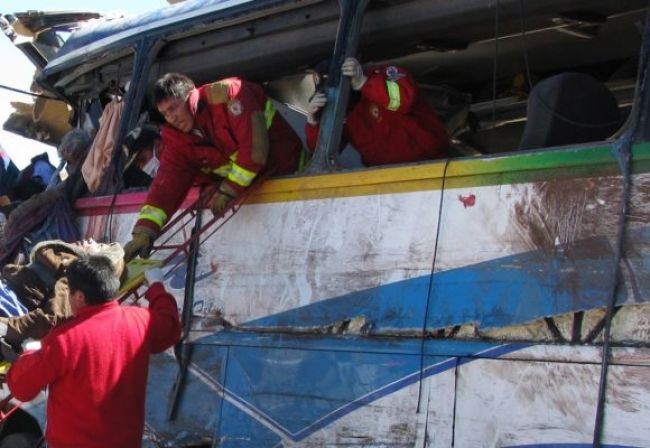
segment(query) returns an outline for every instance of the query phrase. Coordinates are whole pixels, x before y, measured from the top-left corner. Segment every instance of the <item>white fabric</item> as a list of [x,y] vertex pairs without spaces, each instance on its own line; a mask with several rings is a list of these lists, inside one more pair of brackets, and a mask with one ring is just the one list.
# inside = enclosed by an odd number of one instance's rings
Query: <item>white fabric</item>
[[159,159],[154,154],[150,160],[142,167],[142,170],[152,178],[156,176],[160,163]]

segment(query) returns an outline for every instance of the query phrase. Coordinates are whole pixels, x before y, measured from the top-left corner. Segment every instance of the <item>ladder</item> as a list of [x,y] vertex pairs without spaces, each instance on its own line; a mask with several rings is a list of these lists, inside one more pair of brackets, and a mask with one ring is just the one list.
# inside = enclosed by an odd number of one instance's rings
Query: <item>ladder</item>
[[[253,183],[237,197],[231,201],[222,213],[213,217],[204,224],[201,224],[200,215],[217,189],[216,185],[202,187],[198,198],[185,209],[174,217],[163,227],[152,248],[151,254],[161,251],[171,251],[162,259],[153,260],[147,259],[132,259],[126,266],[133,271],[120,290],[119,302],[134,304],[143,296],[142,289],[144,278],[144,270],[150,267],[157,267],[164,268],[168,272],[172,272],[191,257],[191,250],[195,242],[197,250],[200,245],[207,240],[232,218],[251,195],[271,174],[271,170],[257,176]],[[194,229],[188,238],[179,243],[173,243],[174,239],[193,223],[195,223]]]
[[[123,288],[123,292],[119,300],[121,304],[130,299],[132,303],[136,303],[142,295],[140,291],[144,278],[144,271],[147,267],[156,266],[167,269],[167,273],[172,272],[187,260],[183,307],[181,317],[182,331],[181,340],[174,349],[179,366],[177,377],[174,383],[167,411],[167,420],[175,420],[193,350],[193,344],[189,339],[193,309],[195,274],[200,245],[208,239],[233,217],[253,191],[257,189],[271,173],[270,170],[256,177],[254,182],[227,206],[222,214],[215,216],[206,223],[202,224],[202,211],[216,190],[216,186],[212,185],[201,189],[199,196],[191,205],[164,226],[152,250],[152,254],[158,251],[172,250],[163,260],[143,260],[137,259],[131,260],[127,266],[137,270],[137,274],[130,277]],[[172,240],[193,221],[193,228],[190,237],[177,244],[171,244]]]

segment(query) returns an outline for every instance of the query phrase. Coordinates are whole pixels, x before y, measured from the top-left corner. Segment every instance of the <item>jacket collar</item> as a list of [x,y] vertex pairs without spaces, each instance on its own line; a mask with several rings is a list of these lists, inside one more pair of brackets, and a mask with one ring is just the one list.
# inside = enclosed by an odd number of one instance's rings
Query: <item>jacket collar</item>
[[103,311],[120,306],[117,300],[114,299],[109,301],[102,304],[96,305],[87,305],[79,309],[75,317],[80,318],[85,318]]

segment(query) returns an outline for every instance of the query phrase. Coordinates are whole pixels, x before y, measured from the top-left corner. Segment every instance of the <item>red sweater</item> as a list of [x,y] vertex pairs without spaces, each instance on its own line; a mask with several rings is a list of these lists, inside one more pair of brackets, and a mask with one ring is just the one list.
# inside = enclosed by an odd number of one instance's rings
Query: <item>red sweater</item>
[[176,302],[160,283],[154,283],[145,294],[150,304],[148,309],[131,306],[119,306],[117,301],[82,308],[74,319],[52,330],[42,341],[42,349],[24,353],[13,365],[7,374],[7,383],[12,394],[20,401],[30,401],[48,385],[46,438],[49,448],[119,448],[141,447],[144,423],[145,392],[150,354],[163,351],[177,342],[180,336],[180,325]]
[[[447,157],[449,141],[445,127],[434,110],[423,97],[418,94],[416,82],[407,71],[398,66],[380,66],[367,73],[368,78],[360,92],[361,98],[348,113],[343,131],[343,146],[349,141],[359,153],[366,166],[413,162]],[[307,146],[313,151],[316,146],[320,126],[307,124],[306,129]]]

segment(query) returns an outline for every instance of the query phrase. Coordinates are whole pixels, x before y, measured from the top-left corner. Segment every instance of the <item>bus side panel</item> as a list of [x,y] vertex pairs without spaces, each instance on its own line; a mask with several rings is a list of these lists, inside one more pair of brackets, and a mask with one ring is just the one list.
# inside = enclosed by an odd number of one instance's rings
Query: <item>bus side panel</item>
[[449,368],[443,369],[436,373],[428,376],[423,376],[420,398],[420,412],[418,416],[418,440],[426,441],[421,445],[431,448],[447,448],[453,446],[453,435],[456,392],[457,358],[439,357],[432,357],[428,356],[424,358],[427,366],[441,366],[445,363],[449,363]]
[[[414,446],[416,422],[415,416],[418,403],[420,357],[415,354],[396,354],[359,345],[359,351],[346,349],[342,351],[320,348],[317,341],[305,342],[304,346],[312,349],[285,348],[282,341],[276,341],[280,346],[249,347],[243,346],[231,346],[226,377],[226,400],[217,436],[220,446],[247,447],[275,446],[283,440],[288,444],[300,442],[300,446]],[[352,339],[340,344],[355,345]]]
[[[176,422],[167,422],[158,414],[147,420],[157,432],[171,436],[186,423],[192,428],[210,428],[215,415],[222,411],[215,440],[236,444],[248,437],[265,441],[273,439],[272,433],[297,441],[312,437],[325,441],[330,436],[342,437],[357,424],[362,434],[381,414],[386,427],[376,435],[382,440],[411,442],[415,436],[414,406],[408,396],[419,393],[420,345],[398,356],[386,348],[360,349],[354,360],[344,351],[351,343],[344,336],[414,334],[422,331],[433,260],[440,194],[440,179],[424,178],[426,189],[404,187],[400,181],[392,182],[384,175],[381,183],[352,196],[349,187],[326,188],[316,193],[325,197],[273,202],[261,200],[244,205],[232,219],[202,245],[197,270],[193,309],[192,336],[206,351],[205,362],[220,364],[224,355],[218,350],[211,354],[208,347],[212,344],[232,349],[225,378],[221,368],[205,369],[193,356],[193,362],[208,374],[200,379],[192,368],[188,376],[197,388],[185,387]],[[276,386],[275,397],[290,401],[295,394],[305,399],[315,395],[310,389],[321,371],[333,378],[327,386],[335,391],[350,378],[363,377],[365,371],[379,369],[352,391],[340,391],[341,410],[313,415],[267,406],[265,400],[259,400],[255,382],[237,382],[253,372],[267,371],[268,381]],[[325,363],[322,349],[299,347],[301,372],[280,370],[286,354],[274,355],[275,349],[286,351],[285,342],[294,334],[302,334],[320,340],[329,333],[343,336],[329,356],[332,360]],[[282,343],[271,345],[269,351],[257,350],[255,356],[247,356],[248,350],[229,340],[228,327],[251,339],[245,345],[258,345],[265,337],[254,332],[262,330],[285,335]],[[181,259],[179,268],[167,274],[165,284],[182,307],[186,264]],[[117,215],[113,222],[116,240],[126,241],[133,215]],[[172,363],[163,380],[151,382],[150,387],[168,389],[177,369]],[[279,422],[271,433],[250,415],[269,415],[270,420]],[[215,408],[199,415],[188,405],[197,398]],[[218,393],[202,382],[223,384],[224,405],[217,412]],[[394,408],[409,417],[395,427],[388,415]],[[160,393],[150,407],[159,410],[167,405],[166,393]],[[231,397],[243,397],[253,410],[244,412]],[[365,401],[358,391],[373,395],[372,402],[386,401],[389,405],[375,405]],[[415,360],[409,369],[397,369],[403,358]],[[292,378],[293,391],[283,388],[284,377]],[[326,395],[314,402],[338,403],[323,391]],[[298,425],[284,432],[285,418]],[[174,238],[179,243],[187,236],[187,231]],[[94,233],[102,225],[87,225]],[[328,422],[322,428],[316,423],[320,420]],[[248,365],[241,359],[256,361]]]
[[148,380],[146,402],[146,423],[152,440],[174,441],[175,446],[188,446],[203,443],[215,432],[220,417],[228,349],[220,346],[196,344],[193,348],[193,361],[186,375],[178,398],[176,416],[172,419],[168,418],[173,398],[173,389],[179,374],[178,362],[170,351],[152,357]]
[[[596,363],[557,362],[525,360],[526,351],[518,353],[520,360],[484,359],[465,364],[459,368],[454,439],[457,446],[488,447],[499,446],[507,447],[569,444],[579,447],[591,447],[596,410],[600,365]],[[602,442],[612,446],[644,447],[650,439],[650,429],[646,423],[649,413],[650,383],[648,366],[610,365],[605,414],[605,424]]]
[[[650,249],[650,144],[643,144],[634,146],[632,167],[634,172],[628,211],[626,219],[626,237],[624,243],[624,256],[621,266],[621,273],[626,284],[626,288],[619,292],[618,302],[620,303],[625,300],[629,303],[638,303],[647,301],[650,294]],[[624,329],[626,333],[645,331],[645,341],[650,340],[646,322],[645,329],[631,325]]]
[[[622,178],[616,174],[617,167],[607,148],[556,151],[484,160],[482,165],[467,161],[451,162],[449,170],[452,174],[446,183],[432,294],[427,323],[430,331],[469,323],[478,334],[498,330],[500,339],[552,339],[552,335],[543,331],[538,335],[516,332],[508,333],[507,328],[524,325],[547,317],[604,307],[610,298],[614,279],[615,248],[619,230],[618,225],[622,195]],[[573,166],[562,166],[571,162]]]
[[455,436],[459,446],[486,447],[554,443],[584,443],[592,438],[598,386],[598,369],[596,365],[494,360],[480,360],[462,367],[459,374]]
[[410,193],[393,193],[343,197],[327,197],[322,199],[246,205],[203,245],[197,274],[195,312],[204,319],[197,319],[193,328],[210,331],[210,318],[217,314],[231,325],[253,328],[285,329],[290,332],[322,330],[343,321],[359,318],[364,320],[374,333],[386,333],[395,330],[421,331],[435,243],[440,191],[418,191]]

